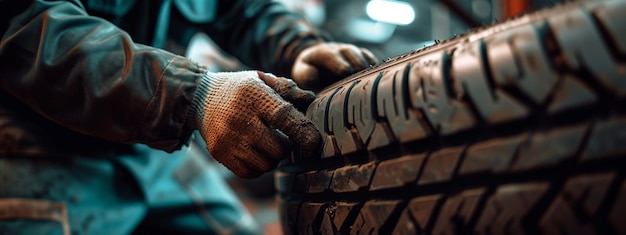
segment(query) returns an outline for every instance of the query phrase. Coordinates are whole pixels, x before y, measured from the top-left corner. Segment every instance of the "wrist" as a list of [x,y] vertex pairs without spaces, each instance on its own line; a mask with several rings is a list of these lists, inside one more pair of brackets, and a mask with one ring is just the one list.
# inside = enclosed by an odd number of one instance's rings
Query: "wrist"
[[210,92],[218,89],[222,86],[226,79],[218,73],[207,72],[203,76],[198,83],[196,90],[193,95],[191,106],[188,112],[186,120],[188,124],[191,129],[200,129],[205,112],[205,108],[210,102],[208,98]]

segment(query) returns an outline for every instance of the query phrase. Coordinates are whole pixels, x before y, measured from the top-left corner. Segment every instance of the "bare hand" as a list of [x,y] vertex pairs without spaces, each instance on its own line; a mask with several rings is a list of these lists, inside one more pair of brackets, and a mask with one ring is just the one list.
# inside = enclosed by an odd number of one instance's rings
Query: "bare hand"
[[304,89],[308,89],[317,90],[370,66],[377,63],[376,57],[367,49],[357,47],[351,44],[337,43],[320,43],[304,49],[297,57],[292,70],[292,75],[295,82]]

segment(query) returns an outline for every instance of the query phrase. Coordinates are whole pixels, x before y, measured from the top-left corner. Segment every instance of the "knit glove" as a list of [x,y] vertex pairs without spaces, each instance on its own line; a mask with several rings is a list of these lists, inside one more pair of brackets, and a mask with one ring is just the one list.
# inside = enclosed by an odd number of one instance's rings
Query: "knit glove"
[[351,44],[337,43],[319,43],[305,49],[297,56],[292,69],[292,78],[298,85],[304,89],[311,90],[317,90],[370,66],[377,63],[376,57],[368,50]]
[[312,92],[304,91],[297,87],[293,81],[256,71],[247,71],[228,73],[207,73],[194,96],[191,109],[195,112],[195,122],[212,156],[238,176],[245,178],[255,178],[266,172],[273,170],[278,164],[290,151],[292,142],[304,150],[313,151],[317,149],[321,142],[321,137],[319,132],[313,124],[286,99],[302,106],[307,106],[316,98]]

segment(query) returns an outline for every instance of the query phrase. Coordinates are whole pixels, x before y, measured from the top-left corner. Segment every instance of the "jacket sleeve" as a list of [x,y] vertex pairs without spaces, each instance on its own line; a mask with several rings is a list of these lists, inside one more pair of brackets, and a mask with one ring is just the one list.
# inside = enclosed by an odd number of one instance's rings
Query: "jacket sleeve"
[[126,33],[105,20],[87,15],[79,2],[34,0],[26,10],[13,17],[3,33],[0,45],[0,89],[13,96],[36,112],[58,124],[78,132],[116,142],[127,143],[144,143],[155,148],[172,151],[185,144],[192,130],[186,126],[187,115],[196,88],[206,69],[183,58],[162,50],[134,43]]
[[271,72],[281,76],[291,77],[291,68],[299,52],[311,45],[328,40],[328,36],[322,32],[316,29],[303,19],[303,17],[288,10],[280,3],[269,0],[242,0],[238,1],[228,0],[221,0],[218,4],[218,14],[215,22],[207,26],[206,32],[221,47],[226,51],[232,54],[244,63],[257,69]]

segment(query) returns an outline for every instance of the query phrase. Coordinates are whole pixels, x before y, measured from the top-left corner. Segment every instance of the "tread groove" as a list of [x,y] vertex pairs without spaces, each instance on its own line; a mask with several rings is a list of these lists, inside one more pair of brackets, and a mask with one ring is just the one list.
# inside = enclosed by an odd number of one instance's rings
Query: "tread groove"
[[327,103],[326,101],[326,106],[324,110],[324,128],[325,132],[329,134],[329,135],[333,135],[333,133],[331,130],[330,125],[332,125],[332,123],[328,122],[330,114],[330,110],[331,102],[335,95],[341,88],[341,87],[336,88],[329,97]]
[[454,53],[454,51],[447,53],[447,51],[444,51],[442,55],[441,64],[443,82],[445,89],[446,93],[450,100],[456,100],[458,97],[458,92],[455,92],[454,85],[454,79],[451,73],[452,61],[452,53]]
[[487,202],[490,196],[494,194],[496,188],[492,186],[489,186],[485,191],[482,196],[479,200],[476,206],[476,208],[472,214],[468,222],[468,226],[470,229],[474,229],[479,219],[482,212],[485,208],[487,204]]
[[438,199],[433,208],[429,219],[428,222],[424,228],[424,233],[427,234],[431,234],[435,225],[437,221],[441,210],[447,199],[447,196],[444,196]]
[[611,38],[612,33],[605,27],[603,23],[600,19],[595,12],[587,11],[583,11],[591,20],[597,30],[598,30],[601,37],[604,42],[604,45],[607,45],[609,47],[609,51],[613,59],[619,62],[626,62],[626,55],[619,53],[619,47],[616,41]]
[[481,65],[481,69],[483,70],[485,77],[482,79],[486,80],[491,98],[496,103],[498,102],[499,98],[496,93],[496,90],[498,90],[498,86],[496,84],[491,66],[488,60],[487,48],[487,44],[482,38],[479,42],[479,53],[478,57],[480,58]]
[[[484,117],[481,115],[476,103],[475,102],[469,95],[465,94],[463,97],[470,110],[470,112],[476,119],[478,123],[477,126],[479,126],[475,129],[481,129],[486,125],[486,121]],[[462,86],[464,90],[468,90],[467,86],[464,82],[460,85]]]
[[[617,175],[608,189],[605,197],[597,212],[594,220],[592,221],[596,228],[599,228],[599,233],[602,234],[618,234],[618,233],[614,226],[607,219],[613,207],[618,199],[619,192],[626,177],[626,172],[625,174],[624,169],[623,165],[618,171]],[[622,198],[621,200],[626,200]]]
[[349,115],[346,113],[351,111],[353,112],[352,116],[354,116],[355,108],[354,106],[352,110],[349,109],[349,104],[348,100],[350,96],[353,89],[359,82],[358,81],[352,83],[346,92],[345,96],[346,98],[343,103],[343,110],[345,110],[346,114],[343,118],[344,120],[343,119],[344,126],[349,133],[348,134],[356,146],[356,151],[358,152],[366,148],[366,147],[363,141],[360,137],[359,131],[358,130],[354,124],[349,123]]

